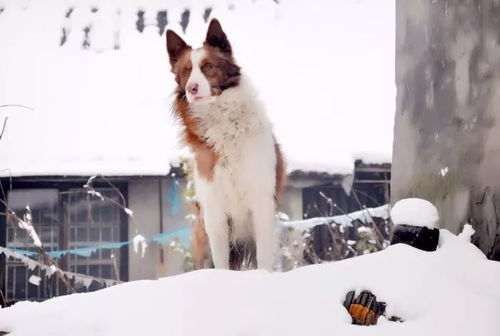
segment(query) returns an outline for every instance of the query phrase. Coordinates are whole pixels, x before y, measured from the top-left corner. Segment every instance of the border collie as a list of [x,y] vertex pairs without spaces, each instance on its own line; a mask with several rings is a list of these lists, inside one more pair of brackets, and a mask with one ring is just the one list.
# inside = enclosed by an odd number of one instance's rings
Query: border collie
[[172,110],[183,126],[183,142],[193,151],[195,164],[194,175],[195,191],[208,239],[214,266],[223,269],[239,269],[247,260],[249,267],[272,270],[276,245],[276,235],[275,216],[279,199],[285,183],[285,166],[282,154],[273,134],[272,126],[254,89],[233,58],[231,46],[217,19],[211,19],[203,47],[194,49],[170,29],[166,34],[167,49],[173,74],[178,85]]

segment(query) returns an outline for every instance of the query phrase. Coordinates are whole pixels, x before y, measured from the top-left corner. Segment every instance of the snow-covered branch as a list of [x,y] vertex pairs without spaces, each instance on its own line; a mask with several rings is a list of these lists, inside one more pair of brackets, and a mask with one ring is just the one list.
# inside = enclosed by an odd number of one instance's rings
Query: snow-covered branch
[[44,263],[48,265],[58,277],[65,286],[69,292],[73,293],[75,291],[68,278],[64,272],[60,269],[55,261],[48,255],[43,246],[32,224],[31,210],[29,206],[26,206],[25,213],[22,220],[12,209],[9,208],[7,204],[4,200],[0,199],[0,201],[4,206],[6,210],[6,216],[9,223],[15,227],[18,227],[27,232],[27,233],[33,241],[33,243],[36,248],[38,253],[42,256]]

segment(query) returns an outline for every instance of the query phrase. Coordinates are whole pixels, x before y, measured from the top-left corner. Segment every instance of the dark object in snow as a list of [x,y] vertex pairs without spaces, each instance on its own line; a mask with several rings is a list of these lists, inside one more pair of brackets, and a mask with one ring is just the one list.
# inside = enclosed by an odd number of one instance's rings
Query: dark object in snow
[[407,225],[396,225],[393,230],[391,241],[391,245],[399,243],[403,243],[425,251],[435,251],[437,248],[439,240],[439,230],[435,228],[431,229],[424,227],[415,226]]
[[168,23],[167,12],[166,10],[161,10],[163,11],[158,11],[156,19],[159,30],[159,35],[162,36],[163,36],[166,27]]
[[183,33],[185,33],[188,25],[189,25],[190,14],[190,10],[188,9],[187,9],[181,14],[181,21],[178,23],[181,25]]
[[90,47],[90,37],[91,25],[87,25],[83,30],[84,34],[84,40],[82,43],[82,48],[85,49],[89,49]]
[[379,317],[385,313],[386,304],[382,302],[378,302],[375,295],[374,295],[369,291],[363,290],[356,298],[355,291],[351,291],[347,293],[345,300],[343,304],[348,311],[352,318],[352,323],[358,325],[376,325]]
[[208,21],[208,17],[209,18],[212,11],[212,8],[211,7],[207,7],[204,12],[203,17],[205,23],[209,22]]
[[139,10],[137,13],[136,29],[141,33],[143,33],[145,26],[145,19],[144,14],[145,16],[145,11],[143,10]]
[[[376,325],[379,317],[385,314],[386,304],[385,302],[380,302],[376,300],[376,296],[369,291],[363,290],[356,298],[355,291],[349,291],[346,295],[343,305],[352,317],[352,323],[356,325],[363,325],[367,326],[372,325]],[[404,320],[396,316],[391,316],[386,319],[392,322],[404,322]]]

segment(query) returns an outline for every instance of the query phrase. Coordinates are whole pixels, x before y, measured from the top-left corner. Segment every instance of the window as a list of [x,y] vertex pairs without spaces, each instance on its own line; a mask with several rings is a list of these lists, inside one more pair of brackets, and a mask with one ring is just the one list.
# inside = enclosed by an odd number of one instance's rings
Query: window
[[[58,200],[59,196],[57,190],[53,189],[33,190],[27,189],[25,190],[13,190],[8,193],[8,203],[10,208],[20,216],[24,212],[26,205],[30,206],[35,229],[44,247],[48,251],[59,249],[59,231]],[[7,263],[6,281],[7,285],[6,291],[7,299],[13,299],[17,300],[28,299],[36,300],[59,295],[59,290],[56,277],[45,278],[38,268],[31,271],[25,265],[14,259],[10,259]],[[26,235],[26,231],[8,224],[7,229],[7,247],[11,248],[26,249],[33,249],[34,246],[30,237]],[[42,280],[38,286],[29,281],[31,276],[39,276]],[[41,257],[36,258],[41,263]]]
[[[71,188],[67,189],[13,189],[8,194],[8,206],[21,217],[27,205],[30,206],[34,226],[46,251],[77,248],[121,241],[122,236],[127,236],[121,225],[123,216],[121,208],[113,202],[119,202],[119,196],[116,191],[110,188],[102,188],[96,189],[104,196],[104,200],[88,195],[82,188]],[[6,294],[8,300],[41,300],[65,293],[65,288],[55,276],[47,277],[37,268],[30,270],[23,263],[11,258],[7,261],[6,272]],[[98,278],[120,280],[121,253],[119,249],[99,249],[88,257],[68,254],[56,261],[61,269]],[[7,222],[7,247],[20,249],[36,251],[31,239],[23,230]],[[74,288],[79,292],[101,288],[97,282],[93,282],[89,288],[77,283]],[[30,279],[33,275],[42,278],[38,285],[33,284]],[[41,257],[32,257],[42,263]]]
[[[99,191],[105,197],[103,201],[95,197],[90,196],[80,190],[73,189],[67,192],[63,199],[68,213],[68,222],[69,234],[68,249],[90,246],[100,244],[120,241],[120,228],[121,208],[112,202],[119,202],[118,196],[115,191],[108,189],[100,189]],[[100,249],[95,252],[89,257],[85,257],[74,255],[69,255],[69,270],[72,272],[89,275],[100,278],[113,279],[120,280],[119,267],[120,262],[118,253],[109,249]]]

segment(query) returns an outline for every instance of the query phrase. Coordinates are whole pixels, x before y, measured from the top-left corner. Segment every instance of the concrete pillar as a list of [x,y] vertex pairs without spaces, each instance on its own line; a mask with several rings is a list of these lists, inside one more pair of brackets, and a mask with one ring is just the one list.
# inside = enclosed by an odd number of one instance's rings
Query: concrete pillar
[[422,197],[436,204],[441,214],[441,226],[457,234],[465,222],[470,222],[477,231],[472,240],[491,258],[500,260],[500,228],[498,216],[500,209],[500,106],[500,0],[396,0],[396,73],[397,95],[392,173],[392,201],[411,196]]

